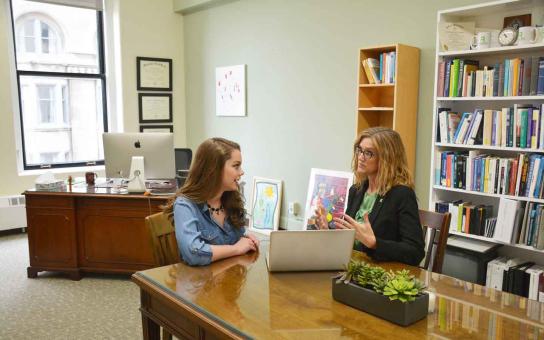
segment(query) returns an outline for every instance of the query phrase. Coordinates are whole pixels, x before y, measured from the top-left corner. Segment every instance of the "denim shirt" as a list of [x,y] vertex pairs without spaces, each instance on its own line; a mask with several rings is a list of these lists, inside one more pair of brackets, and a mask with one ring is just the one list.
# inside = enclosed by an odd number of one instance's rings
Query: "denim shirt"
[[174,204],[174,220],[176,237],[181,256],[184,261],[190,265],[207,265],[211,263],[212,254],[211,245],[232,245],[239,241],[245,232],[245,227],[237,228],[232,226],[226,217],[222,228],[215,220],[211,219],[211,212],[206,204],[197,204],[186,198],[182,197],[178,197]]

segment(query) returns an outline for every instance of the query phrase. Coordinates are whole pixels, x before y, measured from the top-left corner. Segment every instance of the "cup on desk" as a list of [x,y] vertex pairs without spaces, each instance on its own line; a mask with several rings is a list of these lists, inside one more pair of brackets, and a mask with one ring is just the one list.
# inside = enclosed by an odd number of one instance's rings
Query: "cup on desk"
[[95,180],[98,176],[98,174],[93,172],[86,172],[85,175],[85,179],[86,183],[88,186],[92,186],[95,185]]
[[537,32],[536,27],[530,26],[523,26],[525,27],[520,27],[518,31],[517,45],[525,45],[532,44],[536,43],[537,36]]
[[486,31],[488,32],[478,32],[477,34],[473,35],[471,42],[471,49],[476,50],[485,49],[490,47],[491,45],[491,32]]

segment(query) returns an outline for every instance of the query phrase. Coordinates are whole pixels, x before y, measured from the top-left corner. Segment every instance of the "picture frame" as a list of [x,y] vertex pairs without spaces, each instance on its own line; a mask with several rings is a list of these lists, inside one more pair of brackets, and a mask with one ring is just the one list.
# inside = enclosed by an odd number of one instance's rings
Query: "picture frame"
[[138,96],[139,118],[139,123],[172,123],[172,94],[168,93],[139,93]]
[[505,17],[503,23],[503,28],[509,27],[513,27],[517,29],[519,29],[519,27],[527,26],[531,26],[531,14],[522,14],[524,15],[520,15]]
[[137,91],[172,91],[172,59],[145,57],[137,57]]
[[349,172],[312,168],[310,174],[303,225],[303,229],[312,230],[317,229],[317,227],[312,219],[315,219],[315,211],[319,204],[324,207],[330,229],[334,229],[333,217],[341,218],[347,207],[347,202],[349,190],[353,183],[353,174]]
[[260,177],[253,177],[253,187],[251,209],[251,218],[249,228],[250,230],[261,233],[266,234],[279,229],[279,224],[282,194],[282,181],[280,180]]
[[246,116],[246,64],[239,65],[220,67],[216,67],[216,116]]
[[140,125],[139,130],[144,133],[147,132],[158,132],[173,133],[173,126],[171,125],[148,125],[146,126]]

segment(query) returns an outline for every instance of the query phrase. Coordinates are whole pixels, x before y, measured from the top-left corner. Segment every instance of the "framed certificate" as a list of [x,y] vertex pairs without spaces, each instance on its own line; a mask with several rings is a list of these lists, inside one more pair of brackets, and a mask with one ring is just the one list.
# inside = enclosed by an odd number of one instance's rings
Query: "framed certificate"
[[172,94],[145,93],[138,93],[139,109],[139,123],[172,123]]
[[143,57],[137,57],[137,90],[148,91],[172,91],[172,59],[153,58]]
[[173,131],[173,126],[171,125],[152,125],[144,126],[140,125],[140,132],[161,132],[172,133]]

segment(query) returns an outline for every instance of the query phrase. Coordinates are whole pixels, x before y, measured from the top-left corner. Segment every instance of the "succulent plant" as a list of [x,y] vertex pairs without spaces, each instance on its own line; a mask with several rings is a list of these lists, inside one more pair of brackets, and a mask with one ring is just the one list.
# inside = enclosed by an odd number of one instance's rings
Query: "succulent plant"
[[413,301],[422,292],[425,287],[420,281],[414,278],[408,270],[392,271],[386,272],[383,268],[375,266],[374,267],[362,261],[351,260],[347,267],[345,272],[337,279],[337,283],[347,283],[351,282],[360,286],[372,289],[376,292],[383,295],[388,296],[390,300],[398,300],[402,302],[406,302]]
[[419,290],[416,286],[414,279],[407,279],[406,277],[397,275],[392,280],[388,281],[383,291],[383,295],[388,296],[390,300],[399,300],[402,302],[407,302],[415,300],[415,297],[419,294]]

